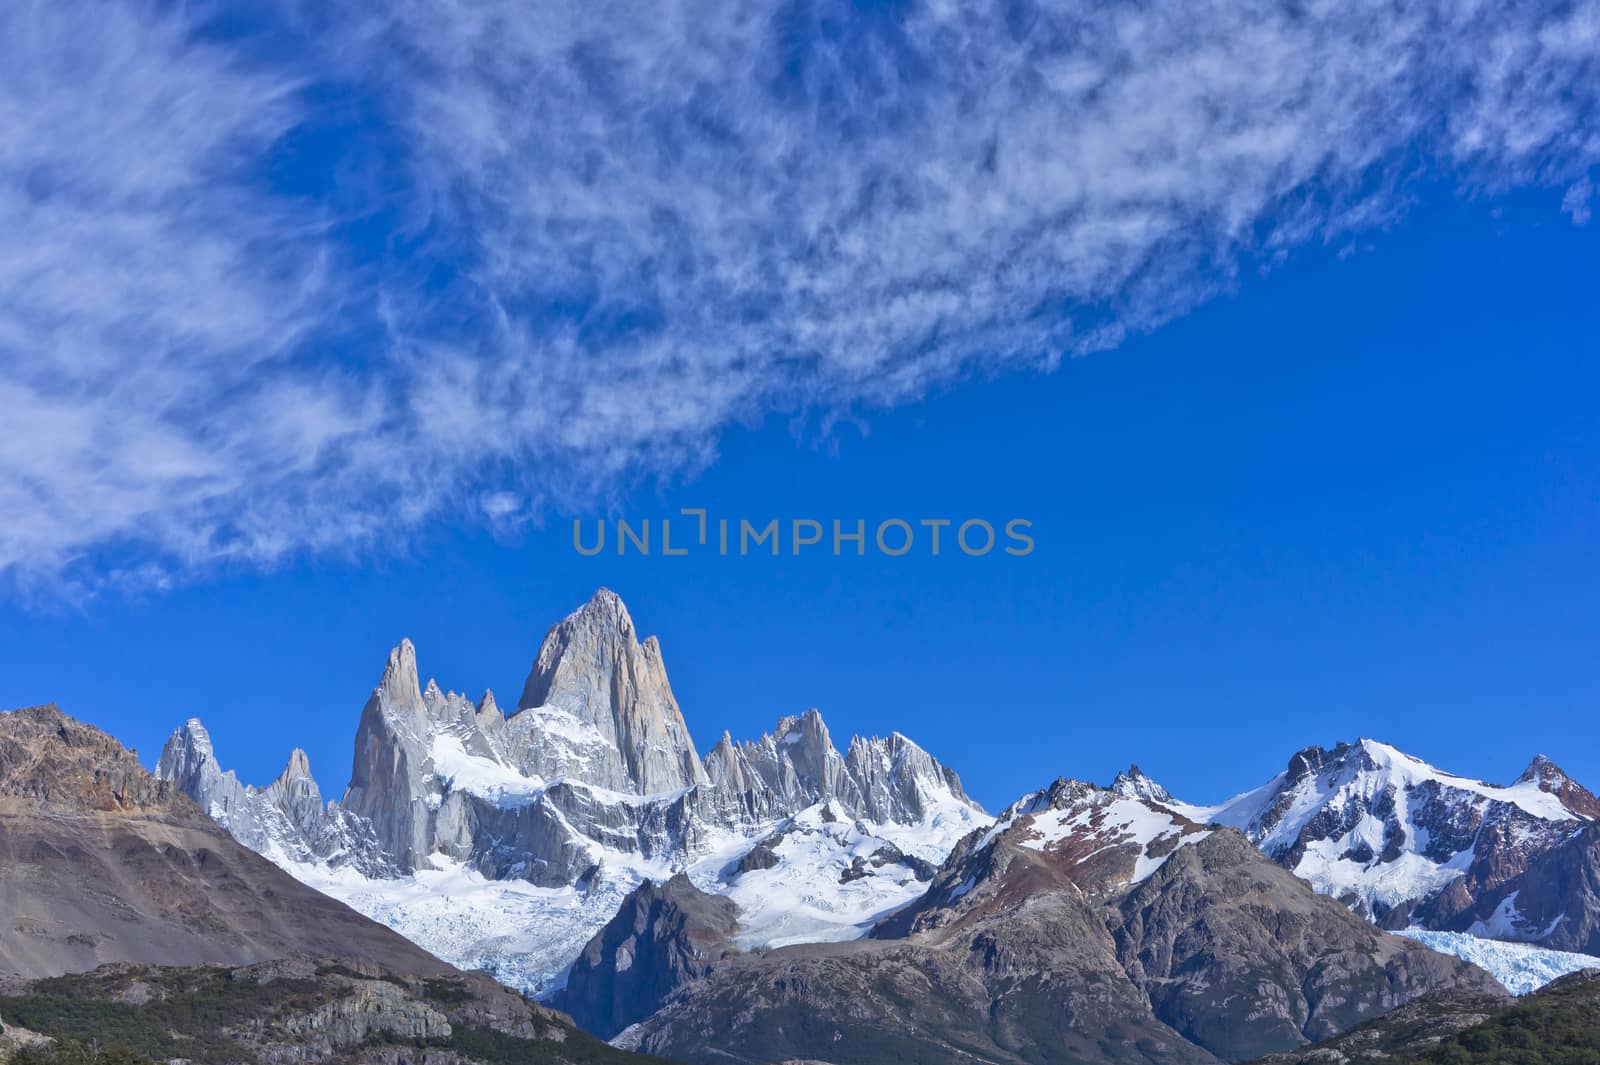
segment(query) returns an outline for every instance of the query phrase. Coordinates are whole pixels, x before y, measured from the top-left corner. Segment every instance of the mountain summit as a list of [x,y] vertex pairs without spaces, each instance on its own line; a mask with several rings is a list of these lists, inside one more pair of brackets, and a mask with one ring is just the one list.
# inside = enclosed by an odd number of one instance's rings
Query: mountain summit
[[[741,943],[859,936],[879,913],[912,900],[955,841],[989,819],[965,794],[958,776],[905,736],[854,738],[842,754],[816,709],[780,719],[773,734],[740,743],[725,735],[702,760],[669,683],[659,641],[642,639],[622,599],[603,587],[543,637],[515,713],[505,717],[489,692],[477,700],[420,679],[416,648],[405,639],[391,651],[358,720],[350,783],[340,801],[324,804],[300,755],[273,786],[249,789],[221,769],[203,725],[190,720],[170,738],[158,769],[247,845],[284,863],[301,877],[402,929],[430,948],[463,964],[494,966],[508,981],[537,990],[549,986],[635,886],[686,872],[700,888],[742,905]],[[816,882],[803,899],[789,888],[798,882]]]
[[1195,820],[1237,827],[1272,858],[1363,915],[1389,928],[1418,927],[1532,942],[1566,951],[1600,951],[1600,887],[1582,889],[1581,884],[1600,885],[1600,832],[1595,797],[1545,758],[1539,756],[1513,785],[1499,786],[1453,775],[1379,741],[1364,739],[1326,749],[1315,745],[1294,753],[1284,771],[1258,788],[1210,808],[1172,802],[1172,808]]
[[1172,802],[1172,797],[1166,789],[1148,776],[1135,763],[1127,770],[1118,774],[1112,784],[1110,790],[1126,797],[1152,800],[1158,802]]
[[574,718],[581,727],[592,730],[608,754],[615,750],[621,763],[597,769],[593,784],[644,795],[661,794],[706,782],[691,736],[669,684],[658,640],[652,635],[640,643],[626,606],[614,592],[601,587],[585,605],[551,628],[541,645],[519,703],[517,716],[549,706]]

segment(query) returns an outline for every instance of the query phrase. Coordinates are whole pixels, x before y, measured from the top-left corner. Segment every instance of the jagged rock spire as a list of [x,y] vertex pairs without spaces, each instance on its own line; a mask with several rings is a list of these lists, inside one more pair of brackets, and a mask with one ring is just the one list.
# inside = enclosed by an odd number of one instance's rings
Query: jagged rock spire
[[233,771],[221,768],[209,733],[198,718],[191,718],[171,734],[164,747],[154,774],[194,800],[207,814],[241,843],[258,853],[302,863],[320,861],[336,866],[350,866],[368,876],[389,876],[396,872],[380,852],[371,824],[331,803],[325,804],[304,750],[295,747],[278,777],[263,789],[242,784]]
[[415,647],[409,639],[404,639],[389,653],[382,676],[363,709],[357,731],[350,779],[342,805],[372,823],[384,853],[393,856],[400,869],[410,872],[420,857],[431,853],[433,829],[428,800],[431,790],[428,780],[431,769],[428,750],[430,718],[419,681]]
[[705,771],[717,803],[727,809],[737,808],[753,819],[791,813],[821,800],[834,800],[850,816],[882,822],[918,823],[939,806],[961,806],[981,815],[981,809],[964,794],[959,777],[899,732],[885,738],[853,738],[844,755],[835,747],[821,714],[815,708],[779,719],[775,731],[753,742],[735,744],[726,732],[706,758]]
[[376,691],[390,703],[398,705],[420,700],[421,696],[415,648],[410,638],[404,638],[391,651]]
[[601,587],[587,603],[551,629],[543,641],[519,702],[519,712],[548,705],[572,714],[620,752],[632,789],[641,794],[659,794],[706,782],[687,727],[668,680],[658,641],[652,636],[640,643],[628,609],[614,592]]

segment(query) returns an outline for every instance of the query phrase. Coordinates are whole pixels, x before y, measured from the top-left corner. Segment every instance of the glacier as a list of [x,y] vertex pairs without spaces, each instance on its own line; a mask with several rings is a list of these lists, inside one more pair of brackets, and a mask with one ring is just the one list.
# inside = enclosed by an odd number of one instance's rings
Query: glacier
[[1489,939],[1467,933],[1406,928],[1399,933],[1433,949],[1474,963],[1487,971],[1514,995],[1527,994],[1564,975],[1586,969],[1600,969],[1600,956],[1554,950],[1526,944]]

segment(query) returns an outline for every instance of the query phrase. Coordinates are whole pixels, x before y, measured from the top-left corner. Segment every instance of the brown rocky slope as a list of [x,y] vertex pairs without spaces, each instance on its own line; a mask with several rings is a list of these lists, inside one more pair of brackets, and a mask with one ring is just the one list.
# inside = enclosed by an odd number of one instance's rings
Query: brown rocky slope
[[410,975],[444,975],[455,970],[393,932],[304,885],[227,835],[192,801],[143,769],[134,754],[108,735],[47,705],[0,713],[0,972],[32,978],[89,970],[111,961],[176,966],[211,964],[236,965],[288,957],[342,957]]

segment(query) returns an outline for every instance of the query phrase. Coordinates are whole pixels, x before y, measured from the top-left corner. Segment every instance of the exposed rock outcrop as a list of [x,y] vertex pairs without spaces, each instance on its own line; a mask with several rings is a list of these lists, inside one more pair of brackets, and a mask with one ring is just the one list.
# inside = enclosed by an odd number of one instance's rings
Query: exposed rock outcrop
[[574,964],[566,987],[551,1003],[571,1014],[583,1028],[608,1039],[654,1012],[676,989],[708,973],[715,964],[739,952],[732,939],[738,929],[737,908],[730,900],[702,892],[681,874],[665,882],[646,882],[630,894],[615,917],[590,942]]
[[1465,879],[1417,909],[1416,920],[1425,927],[1535,943],[1549,948],[1591,954],[1600,953],[1600,824],[1589,823],[1576,829],[1568,838],[1531,859],[1523,870],[1488,887]]
[[[620,597],[603,587],[584,606],[550,629],[541,646],[519,701],[518,714],[546,706],[559,707],[596,732],[606,752],[616,752],[617,762],[586,766],[585,781],[613,790],[653,796],[702,784],[706,778],[681,712],[669,685],[658,639],[652,636],[639,643],[633,621]],[[563,767],[541,765],[535,757],[518,768],[550,777]]]
[[233,771],[223,771],[217,763],[210,735],[198,718],[191,718],[168,738],[157,764],[156,777],[173,783],[239,841],[259,853],[276,853],[294,862],[321,862],[332,868],[350,867],[368,877],[394,876],[399,871],[381,851],[371,820],[351,814],[336,803],[324,804],[304,751],[295,748],[281,776],[261,790],[240,783]]

